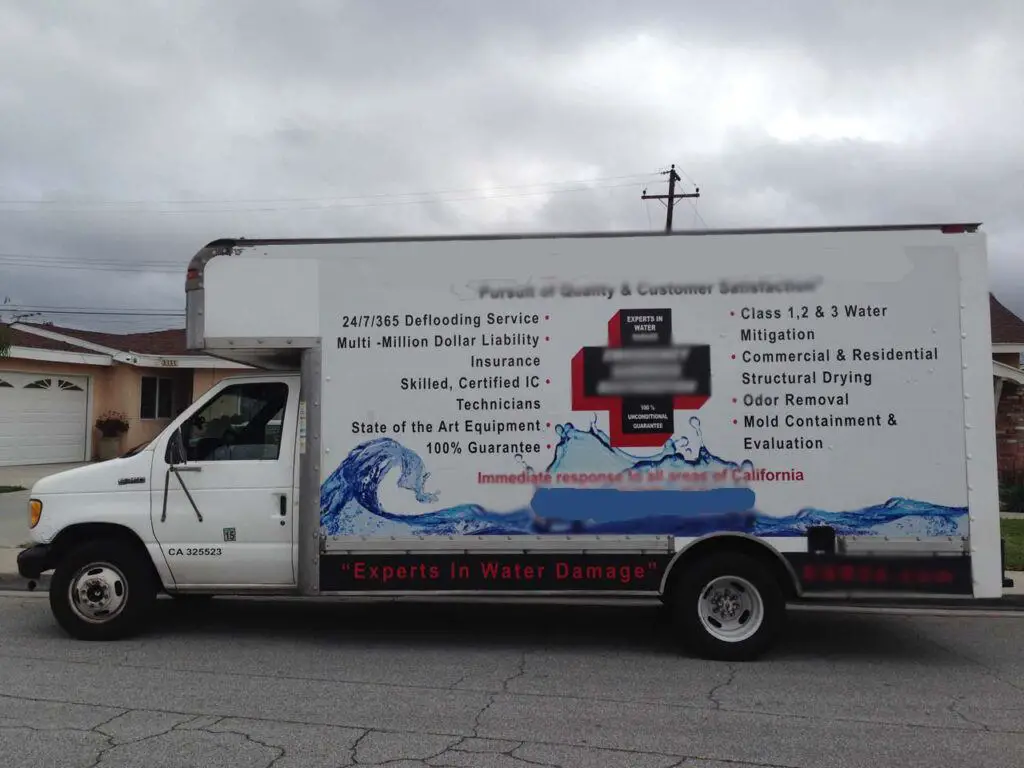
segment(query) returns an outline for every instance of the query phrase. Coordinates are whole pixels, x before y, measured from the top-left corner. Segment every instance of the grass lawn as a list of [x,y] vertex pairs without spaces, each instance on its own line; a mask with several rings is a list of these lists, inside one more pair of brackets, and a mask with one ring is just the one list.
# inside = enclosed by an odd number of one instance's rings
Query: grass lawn
[[1005,541],[1005,569],[1009,571],[1024,571],[1024,519],[1001,519],[1001,534]]
[[17,492],[26,490],[24,487],[20,486],[0,485],[0,494],[7,493]]

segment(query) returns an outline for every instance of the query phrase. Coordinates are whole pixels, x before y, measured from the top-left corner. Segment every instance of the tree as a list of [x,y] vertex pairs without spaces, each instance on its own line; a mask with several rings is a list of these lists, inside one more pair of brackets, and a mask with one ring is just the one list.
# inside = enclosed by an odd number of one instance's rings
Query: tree
[[[9,324],[0,313],[0,359],[9,357],[12,344],[12,337]],[[0,305],[7,305],[11,303],[11,298],[5,295],[0,301]]]

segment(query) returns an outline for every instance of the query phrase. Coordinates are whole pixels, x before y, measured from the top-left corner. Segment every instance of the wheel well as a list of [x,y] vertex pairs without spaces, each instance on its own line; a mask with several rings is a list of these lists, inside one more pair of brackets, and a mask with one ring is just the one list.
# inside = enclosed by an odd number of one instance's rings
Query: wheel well
[[788,600],[797,597],[796,579],[788,564],[778,552],[767,545],[755,539],[744,536],[730,535],[718,535],[697,542],[680,552],[670,564],[665,580],[663,596],[668,596],[690,564],[710,555],[725,552],[741,553],[761,562],[769,568]]
[[84,523],[70,526],[59,533],[51,543],[50,559],[55,565],[61,561],[65,555],[81,543],[101,540],[121,542],[132,548],[142,556],[151,569],[156,585],[162,585],[162,581],[142,540],[135,532],[125,526],[109,523]]

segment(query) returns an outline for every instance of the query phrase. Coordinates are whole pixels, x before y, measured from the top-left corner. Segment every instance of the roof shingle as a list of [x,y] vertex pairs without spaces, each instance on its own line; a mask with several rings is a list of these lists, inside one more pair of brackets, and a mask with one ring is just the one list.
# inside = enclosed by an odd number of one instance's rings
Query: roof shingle
[[11,345],[16,346],[53,351],[72,352],[82,353],[87,351],[79,347],[73,346],[63,342],[39,336],[7,326]]
[[[173,329],[151,332],[120,334],[81,330],[52,325],[38,326],[42,329],[120,351],[145,355],[168,356],[195,356],[186,349],[186,333],[184,329]],[[40,349],[80,352],[86,351],[81,348],[11,327],[12,345]]]
[[1024,321],[998,301],[994,295],[990,294],[991,331],[993,344],[1024,344]]

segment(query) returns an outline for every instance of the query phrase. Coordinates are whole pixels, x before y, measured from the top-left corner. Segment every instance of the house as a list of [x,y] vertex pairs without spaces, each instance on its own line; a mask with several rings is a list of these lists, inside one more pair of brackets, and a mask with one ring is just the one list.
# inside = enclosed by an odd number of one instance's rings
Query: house
[[994,392],[996,407],[997,452],[1000,474],[1004,480],[1009,481],[1024,472],[1024,372],[1021,365],[1021,360],[1024,353],[1024,322],[997,300],[994,296],[990,296],[990,307],[993,353]]
[[152,439],[198,396],[222,378],[247,366],[187,352],[184,329],[128,334],[106,333],[16,322],[8,326],[9,355],[0,359],[0,466],[81,462],[99,457],[100,433],[95,427],[96,420],[111,411],[120,413],[128,423],[127,432],[121,435],[118,448],[124,450]]

